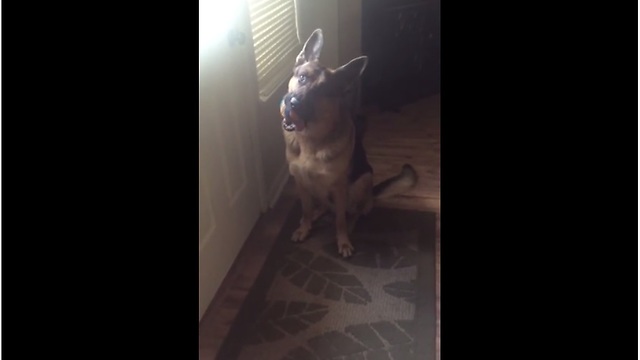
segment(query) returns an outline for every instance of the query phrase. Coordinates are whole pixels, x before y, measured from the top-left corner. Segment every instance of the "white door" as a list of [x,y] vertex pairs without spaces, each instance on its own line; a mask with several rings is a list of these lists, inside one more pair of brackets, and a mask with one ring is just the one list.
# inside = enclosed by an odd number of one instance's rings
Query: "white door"
[[[239,0],[200,0],[200,106],[199,129],[199,188],[200,192],[199,225],[199,318],[201,319],[231,265],[259,216],[262,204],[258,166],[260,161],[257,149],[256,107],[258,99],[255,69],[250,57],[252,53],[249,23],[245,1]],[[245,35],[244,44],[230,43],[229,30],[236,30]]]

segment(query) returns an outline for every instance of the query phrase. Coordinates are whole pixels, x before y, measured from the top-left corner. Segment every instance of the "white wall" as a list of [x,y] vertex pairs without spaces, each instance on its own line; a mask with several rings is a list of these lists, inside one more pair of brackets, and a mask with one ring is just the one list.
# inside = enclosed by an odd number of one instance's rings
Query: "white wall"
[[354,58],[362,55],[361,48],[361,17],[361,0],[338,0],[338,23],[339,45],[338,53],[340,63],[344,64]]

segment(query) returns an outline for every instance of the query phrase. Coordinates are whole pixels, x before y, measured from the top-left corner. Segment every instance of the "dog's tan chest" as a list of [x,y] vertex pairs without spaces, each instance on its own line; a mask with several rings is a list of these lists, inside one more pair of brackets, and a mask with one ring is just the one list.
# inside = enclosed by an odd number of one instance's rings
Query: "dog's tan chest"
[[333,186],[341,180],[346,180],[348,173],[350,161],[350,155],[353,144],[353,140],[352,136],[345,136],[342,141],[332,144],[326,144],[319,146],[305,139],[301,139],[291,133],[285,133],[286,147],[286,155],[289,166],[290,173],[294,176],[299,184],[317,197],[323,198],[327,196]]
[[301,186],[318,198],[326,198],[328,195],[333,184],[337,181],[339,172],[335,171],[335,164],[329,164],[323,161],[319,157],[306,154],[301,154],[297,156],[289,158],[289,170],[291,174]]

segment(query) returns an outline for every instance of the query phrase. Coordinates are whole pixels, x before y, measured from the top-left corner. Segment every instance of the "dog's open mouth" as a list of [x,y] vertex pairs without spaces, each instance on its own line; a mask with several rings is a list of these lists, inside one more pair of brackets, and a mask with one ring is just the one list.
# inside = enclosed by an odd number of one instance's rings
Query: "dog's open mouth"
[[287,120],[285,117],[282,122],[283,129],[290,132],[295,130],[296,128],[295,124],[291,122],[287,122]]
[[296,130],[300,131],[304,130],[305,124],[303,120],[293,111],[290,110],[285,112],[285,115],[282,122],[283,129],[289,132]]

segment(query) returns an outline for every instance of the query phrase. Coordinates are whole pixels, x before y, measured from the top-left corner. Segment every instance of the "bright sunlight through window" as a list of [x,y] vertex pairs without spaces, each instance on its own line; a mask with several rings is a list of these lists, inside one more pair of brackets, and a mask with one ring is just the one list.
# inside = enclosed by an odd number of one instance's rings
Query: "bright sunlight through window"
[[199,29],[200,39],[199,37],[200,52],[203,53],[210,49],[215,44],[219,41],[225,39],[228,33],[234,26],[238,18],[243,0],[199,0]]
[[298,35],[295,4],[295,0],[248,0],[258,80],[260,98],[264,101],[272,95],[277,89],[291,74],[294,59],[300,43]]

